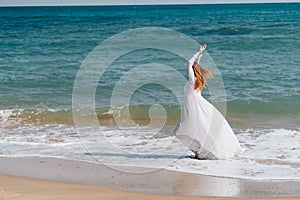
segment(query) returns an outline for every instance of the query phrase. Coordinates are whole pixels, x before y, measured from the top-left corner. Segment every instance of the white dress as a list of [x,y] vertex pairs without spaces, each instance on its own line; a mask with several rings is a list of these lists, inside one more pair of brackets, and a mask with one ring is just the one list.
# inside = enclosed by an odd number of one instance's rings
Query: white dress
[[[189,149],[196,153],[198,158],[209,159],[227,159],[235,155],[243,152],[243,151],[233,131],[228,123],[221,113],[201,95],[201,91],[197,90],[194,90],[195,78],[192,66],[197,59],[197,53],[189,60],[188,70],[189,82],[185,85],[184,92],[185,99],[184,106],[184,114],[181,120],[177,125],[174,131],[175,136],[190,148]],[[202,55],[200,55],[198,63],[200,59]]]

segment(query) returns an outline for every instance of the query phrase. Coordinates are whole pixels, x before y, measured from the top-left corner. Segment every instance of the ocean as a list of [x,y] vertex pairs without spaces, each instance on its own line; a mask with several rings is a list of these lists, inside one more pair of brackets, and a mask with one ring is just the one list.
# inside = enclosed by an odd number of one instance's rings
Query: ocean
[[[148,166],[218,176],[258,179],[300,179],[300,173],[300,42],[300,3],[282,3],[277,4],[176,5],[128,6],[20,7],[0,7],[0,156],[45,156],[104,163],[117,166],[121,165]],[[208,88],[203,91],[203,96],[216,105],[220,103],[226,108],[224,113],[242,145],[246,150],[244,154],[230,160],[194,160],[189,157],[191,152],[172,135],[172,131],[181,117],[182,108],[180,103],[182,99],[184,85],[187,77],[186,70],[187,61],[198,49],[188,43],[182,46],[176,44],[186,39],[190,39],[200,44],[206,43],[208,47],[203,59],[204,66],[210,69],[215,68],[218,72],[215,80],[221,81],[223,89],[220,95],[216,90],[220,85],[208,80]],[[98,126],[88,126],[90,119],[87,115],[85,127],[81,129],[74,121],[76,81],[80,79],[78,75],[85,64],[93,67],[87,68],[86,75],[100,75],[93,80],[85,77],[86,83],[79,82],[79,87],[89,87],[88,83],[96,83],[93,100],[83,103],[95,109]],[[120,49],[130,49],[133,45],[146,47],[142,49],[136,48],[117,57],[107,67],[101,75],[94,71],[101,62]],[[87,59],[100,46],[108,43],[108,47],[94,64]],[[130,34],[140,30],[144,31],[142,35],[147,41]],[[173,50],[173,52],[153,48],[152,43]],[[131,83],[133,88],[124,91],[124,85]],[[109,40],[117,39],[115,46],[110,46]],[[123,34],[127,37],[125,42],[118,41]],[[116,93],[118,85],[124,94]],[[132,121],[128,124],[128,112]],[[216,92],[221,99],[215,99]],[[111,106],[114,100],[117,106]],[[159,30],[153,35],[152,30]]]

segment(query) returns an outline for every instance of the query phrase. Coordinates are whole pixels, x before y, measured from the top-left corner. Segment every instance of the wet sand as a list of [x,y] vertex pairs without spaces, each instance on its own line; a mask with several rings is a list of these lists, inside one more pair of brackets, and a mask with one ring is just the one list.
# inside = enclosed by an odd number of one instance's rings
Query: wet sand
[[[47,181],[17,177],[0,174],[0,199],[15,200],[36,200],[34,199],[43,200],[45,199],[50,200],[56,200],[58,199],[63,200],[67,200],[71,199],[76,200],[80,200],[84,199],[89,200],[97,200],[101,199],[106,200],[127,199],[134,200],[138,200],[142,199],[147,200],[153,199],[158,200],[195,200],[193,199],[202,200],[221,199],[226,199],[221,197],[194,197],[167,195],[154,195],[128,192],[117,190],[96,186],[73,184],[69,184]],[[288,197],[286,198],[271,198],[274,199],[279,200],[300,199],[296,197]],[[266,198],[248,198],[249,200],[264,199],[268,199]],[[245,198],[233,198],[239,200]],[[231,198],[225,198],[230,200]]]
[[126,173],[125,170],[130,166],[124,166],[124,171],[116,170],[110,167],[100,164],[88,162],[76,161],[55,158],[33,157],[2,157],[0,160],[0,176],[1,198],[10,199],[95,199],[165,199],[205,199],[213,197],[217,197],[222,198],[226,197],[249,198],[273,198],[298,199],[300,196],[300,180],[254,180],[230,178],[208,176],[202,175],[171,171],[162,169],[147,173],[143,173],[146,168],[134,167],[129,167],[135,169],[136,173]]

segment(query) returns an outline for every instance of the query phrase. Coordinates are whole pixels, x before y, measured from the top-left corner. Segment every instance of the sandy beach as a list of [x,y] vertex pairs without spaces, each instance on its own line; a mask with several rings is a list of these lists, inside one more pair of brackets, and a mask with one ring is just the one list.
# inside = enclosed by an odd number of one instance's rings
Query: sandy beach
[[18,200],[37,199],[41,200],[46,199],[75,199],[104,199],[108,200],[113,199],[171,199],[196,199],[196,197],[192,198],[188,197],[175,197],[169,196],[149,195],[134,193],[119,191],[97,186],[92,186],[73,184],[66,184],[54,182],[37,180],[32,179],[22,178],[0,174],[0,199],[14,199]]
[[[146,200],[150,199],[165,200],[175,200],[179,199],[184,200],[200,199],[198,200],[213,199],[225,199],[221,197],[194,197],[157,195],[153,195],[120,191],[97,186],[83,185],[73,184],[69,184],[31,179],[17,177],[0,174],[0,199],[19,200],[29,200],[37,199],[41,200],[45,199],[49,200],[54,199],[62,199],[60,200],[69,199],[85,199],[89,200],[96,199],[103,199],[107,200],[120,199],[142,199],[142,198]],[[296,197],[290,197],[288,198],[268,198],[271,199],[300,199]],[[252,199],[268,199],[266,198],[248,198],[249,200]],[[234,198],[238,200],[244,198]]]
[[142,198],[149,199],[203,199],[231,197],[238,198],[270,198],[297,199],[300,195],[299,180],[250,180],[208,176],[166,170],[162,169],[149,173],[143,173],[144,168],[135,167],[136,173],[126,173],[101,164],[88,162],[67,160],[55,158],[35,157],[2,157],[0,160],[0,174],[1,199],[8,199],[84,199],[138,199]]

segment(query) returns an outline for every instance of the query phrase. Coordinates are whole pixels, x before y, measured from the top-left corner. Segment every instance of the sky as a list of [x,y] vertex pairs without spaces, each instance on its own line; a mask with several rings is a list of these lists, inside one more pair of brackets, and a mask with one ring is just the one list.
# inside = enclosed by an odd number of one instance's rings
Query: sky
[[204,4],[213,3],[211,4],[220,3],[264,3],[287,2],[300,2],[300,0],[43,0],[45,1],[39,0],[0,0],[0,6],[43,6],[66,5],[141,5],[158,4],[156,5],[163,4]]

